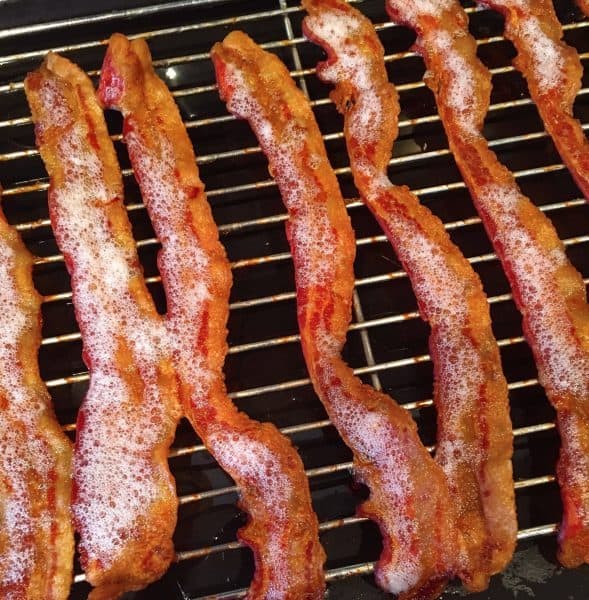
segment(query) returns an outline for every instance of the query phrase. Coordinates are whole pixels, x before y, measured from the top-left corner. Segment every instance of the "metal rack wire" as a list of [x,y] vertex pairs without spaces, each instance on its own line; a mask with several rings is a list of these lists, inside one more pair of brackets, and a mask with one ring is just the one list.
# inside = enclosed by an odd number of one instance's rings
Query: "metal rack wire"
[[[336,130],[323,135],[340,178],[349,189],[349,170],[343,154],[341,125],[324,88],[316,82],[314,64],[319,55],[300,35],[301,8],[286,0],[269,0],[238,8],[239,3],[219,0],[181,0],[147,7],[1,30],[0,49],[20,39],[36,47],[25,52],[7,51],[0,59],[0,103],[8,117],[0,122],[0,177],[6,184],[2,199],[8,215],[37,255],[35,277],[44,294],[46,333],[42,341],[41,366],[57,361],[47,372],[63,371],[61,375],[45,377],[67,432],[76,430],[72,418],[88,377],[79,358],[80,336],[71,320],[71,297],[61,255],[55,250],[44,206],[48,184],[42,173],[23,94],[22,76],[51,49],[82,60],[91,76],[97,76],[105,38],[115,28],[162,43],[154,53],[155,63],[181,105],[190,134],[205,140],[224,127],[243,129],[219,107],[205,49],[192,53],[189,41],[170,57],[161,48],[174,36],[181,37],[208,30],[219,40],[229,28],[267,26],[263,46],[279,53],[312,103],[321,123],[328,122]],[[222,135],[217,148],[199,153],[199,140],[194,141],[205,184],[208,168],[218,182],[225,165],[233,168],[228,184],[206,186],[232,262],[236,282],[231,307],[228,383],[231,397],[244,409],[278,422],[283,432],[296,440],[307,463],[318,463],[316,446],[331,444],[338,459],[307,468],[315,501],[318,481],[324,491],[348,481],[351,464],[324,415],[309,390],[310,383],[301,366],[296,328],[292,319],[294,295],[290,259],[281,230],[286,216],[280,207],[274,182],[264,172],[264,159],[258,146],[246,145],[247,135]],[[361,201],[353,199],[347,203],[358,231],[359,270],[354,298],[354,320],[350,332],[350,358],[357,374],[396,396],[399,391],[405,405],[427,429],[433,420],[432,402],[415,382],[422,376],[414,370],[431,361],[424,347],[426,337],[401,268],[389,269],[395,258],[375,224],[367,220]],[[473,216],[463,184],[456,173],[440,127],[439,118],[431,109],[416,55],[403,45],[399,28],[384,19],[383,2],[355,0],[374,19],[387,51],[386,59],[392,74],[408,65],[409,77],[397,84],[404,110],[400,124],[402,135],[390,165],[391,175],[421,182],[412,189],[437,212],[483,278],[492,308],[509,312],[513,300],[497,270],[497,258],[489,249],[478,217]],[[492,148],[517,164],[517,154],[530,154],[531,163],[514,169],[518,182],[533,189],[544,186],[551,191],[533,197],[564,233],[564,242],[584,276],[589,277],[589,262],[577,248],[586,251],[589,240],[586,204],[570,180],[535,117],[534,109],[510,63],[509,45],[493,29],[499,27],[492,16],[467,5],[467,11],[485,25],[476,30],[480,52],[490,51],[494,81],[510,77],[509,92],[493,100],[489,118]],[[235,487],[221,475],[213,475],[204,446],[187,431],[178,440],[170,455],[173,473],[191,468],[207,471],[194,490],[180,493],[181,510],[196,504],[214,517],[218,499],[234,504]],[[532,392],[543,419],[516,420],[516,442],[529,454],[529,440],[546,432],[554,449],[558,444],[550,412],[532,368],[508,373],[510,393]],[[132,170],[124,168],[130,217],[143,225],[137,243],[146,267],[148,283],[156,290],[160,280],[152,265],[158,242],[148,230],[144,208],[132,183]],[[178,552],[178,563],[194,564],[214,555],[230,556],[242,547],[234,538],[220,542],[215,535]],[[283,350],[294,359],[292,368],[281,368],[278,376],[262,372],[250,386],[239,377],[252,362],[239,366],[246,357],[264,352],[268,358]],[[516,316],[506,317],[498,335],[504,361],[508,351],[527,365],[530,361]],[[237,598],[243,595],[248,576],[247,559],[244,573],[197,589],[193,597]],[[328,560],[328,580],[339,580],[370,573],[373,563],[360,553],[349,561]],[[278,323],[275,334],[264,336],[262,326],[253,336],[239,333],[252,310],[255,317],[276,306],[285,323]],[[515,466],[517,492],[551,486],[555,498],[554,463],[543,465],[544,474],[521,476]],[[589,64],[589,47],[582,35],[589,23],[568,11],[565,33],[578,48],[584,64]],[[364,520],[343,509],[336,517],[322,519],[322,535],[363,524]],[[69,45],[43,46],[46,36],[91,29],[95,36]],[[520,541],[550,535],[557,530],[554,522],[527,523],[517,534]],[[528,130],[509,135],[491,135],[524,111]],[[375,308],[381,301],[371,299],[371,294],[408,297],[402,310]],[[585,131],[589,128],[589,81],[585,81],[577,102]],[[160,30],[140,25],[159,14],[173,22]],[[241,201],[263,215],[248,218],[235,208]],[[174,69],[187,69],[186,85],[175,87]],[[253,178],[234,166],[241,160],[252,164]],[[277,291],[268,279],[280,271],[283,288]],[[399,341],[383,343],[383,336],[400,328]],[[200,20],[198,10],[217,11],[217,18]],[[421,136],[435,147],[429,151],[415,141]],[[270,199],[267,204],[251,199],[252,191]],[[249,277],[258,282],[255,294],[244,282]],[[286,391],[296,408],[284,408]],[[258,252],[259,244],[260,239],[270,251]],[[118,145],[122,136],[115,130],[112,137]],[[194,112],[183,101],[198,103]],[[53,310],[63,318],[52,321]],[[422,385],[431,387],[431,374]]]

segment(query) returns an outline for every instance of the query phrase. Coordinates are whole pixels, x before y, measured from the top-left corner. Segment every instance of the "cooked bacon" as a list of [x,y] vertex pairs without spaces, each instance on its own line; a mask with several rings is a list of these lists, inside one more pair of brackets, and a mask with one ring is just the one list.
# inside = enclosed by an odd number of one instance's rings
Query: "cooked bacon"
[[90,80],[76,65],[51,53],[42,66],[26,78],[26,90],[36,128],[37,142],[51,179],[49,206],[53,229],[70,273],[76,314],[84,344],[84,358],[91,375],[89,390],[79,412],[74,460],[73,516],[75,526],[80,535],[80,553],[87,580],[98,588],[91,593],[91,599],[115,598],[125,591],[139,589],[163,575],[174,555],[172,536],[176,523],[177,503],[174,481],[168,469],[167,456],[180,414],[175,371],[165,348],[165,331],[145,284],[124,204],[121,173],[98,100]]
[[512,41],[518,52],[514,65],[526,78],[530,94],[537,107],[546,129],[582,193],[589,201],[589,142],[579,121],[573,117],[573,105],[581,84],[583,69],[578,53],[562,40],[563,31],[557,17],[551,0],[480,0],[481,4],[499,11],[505,18],[505,36]]
[[32,277],[33,259],[15,230],[7,224],[0,208],[0,305],[3,309],[0,324],[0,481],[0,597],[4,600],[64,600],[68,597],[72,578],[74,543],[70,514],[72,446],[55,418],[50,397],[39,373],[37,356],[41,338],[41,300],[33,285]]
[[431,326],[430,348],[435,371],[434,402],[439,414],[436,459],[445,470],[458,516],[458,527],[464,537],[467,553],[461,575],[470,590],[486,589],[491,575],[501,571],[510,560],[515,546],[517,529],[511,461],[512,437],[507,387],[502,371],[498,347],[492,332],[488,303],[479,278],[461,252],[451,241],[441,222],[407,188],[392,185],[387,176],[387,168],[398,129],[399,104],[396,89],[389,83],[384,62],[384,51],[372,23],[357,10],[342,0],[302,0],[308,14],[303,23],[304,34],[327,50],[328,60],[317,66],[318,77],[336,85],[332,98],[345,117],[345,136],[355,183],[364,201],[380,223],[411,279],[422,316]]
[[360,507],[360,513],[379,523],[383,539],[383,552],[376,566],[376,579],[381,587],[404,598],[434,598],[441,592],[447,579],[460,571],[461,540],[456,528],[454,511],[444,472],[432,459],[418,437],[415,424],[409,414],[389,397],[362,383],[342,360],[341,353],[350,319],[354,279],[353,266],[355,244],[353,232],[335,175],[329,164],[321,136],[308,102],[278,58],[265,52],[243,33],[234,31],[212,49],[220,93],[232,114],[248,120],[269,160],[271,171],[276,180],[289,213],[287,232],[295,266],[298,318],[304,355],[313,384],[333,423],[353,453],[355,477],[370,488],[370,498]]
[[120,109],[124,116],[124,135],[133,167],[156,232],[162,244],[159,265],[167,296],[168,324],[185,412],[207,448],[237,484],[241,492],[241,506],[252,518],[239,535],[253,550],[256,563],[255,575],[247,597],[253,599],[323,599],[325,587],[323,568],[325,555],[319,542],[317,518],[312,509],[308,482],[301,459],[288,440],[272,424],[256,422],[237,410],[226,394],[222,370],[227,348],[226,331],[231,283],[231,271],[199,176],[193,149],[172,95],[153,70],[149,50],[144,40],[130,41],[117,33],[111,38],[102,70],[100,94],[105,106]]
[[549,219],[521,193],[511,172],[500,163],[480,132],[489,104],[491,81],[490,73],[476,57],[476,42],[468,33],[468,21],[465,13],[456,0],[388,0],[387,6],[392,18],[415,29],[418,35],[417,48],[424,58],[428,70],[426,81],[435,94],[439,111],[454,156],[512,287],[516,303],[523,317],[524,333],[534,353],[540,380],[557,413],[557,422],[561,436],[561,452],[557,469],[565,515],[560,530],[560,561],[568,567],[589,561],[589,373],[589,311],[583,279],[567,259],[564,247]]

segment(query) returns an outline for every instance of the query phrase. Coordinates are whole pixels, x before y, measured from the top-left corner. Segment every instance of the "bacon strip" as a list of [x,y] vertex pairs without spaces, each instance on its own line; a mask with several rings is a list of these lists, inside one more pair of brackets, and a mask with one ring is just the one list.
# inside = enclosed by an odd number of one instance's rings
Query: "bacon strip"
[[110,40],[102,71],[99,94],[107,107],[119,109],[124,114],[124,135],[133,167],[156,232],[162,244],[159,265],[167,296],[168,313],[167,318],[184,411],[209,451],[236,482],[241,492],[241,506],[252,518],[238,536],[253,549],[256,563],[255,575],[247,597],[253,599],[323,599],[325,588],[323,566],[325,555],[319,542],[317,518],[312,509],[309,487],[301,459],[289,441],[272,424],[256,422],[237,410],[226,394],[222,369],[227,349],[226,334],[231,283],[231,271],[199,176],[193,149],[172,95],[153,70],[149,49],[144,40],[130,41],[116,33]]
[[531,96],[537,107],[546,129],[582,193],[589,201],[589,142],[579,121],[573,117],[573,105],[581,84],[583,69],[578,53],[562,40],[563,32],[551,0],[480,0],[480,4],[488,6],[500,12],[505,18],[505,36],[512,41],[518,52],[514,65],[526,78]]
[[476,42],[468,33],[466,14],[456,0],[388,0],[388,9],[392,18],[415,29],[418,35],[417,48],[424,58],[428,70],[426,81],[435,94],[439,111],[454,156],[512,287],[516,303],[523,317],[524,333],[534,353],[540,381],[557,413],[557,422],[561,436],[561,451],[557,472],[564,508],[564,516],[560,531],[560,560],[567,567],[589,561],[589,311],[583,279],[567,259],[564,247],[549,219],[521,193],[512,174],[498,160],[481,134],[482,123],[488,109],[491,84],[491,74],[476,57]]
[[353,453],[355,477],[369,487],[371,496],[359,511],[379,524],[383,539],[383,552],[376,566],[376,580],[381,587],[404,598],[436,598],[449,578],[460,570],[460,539],[444,473],[420,442],[415,425],[409,414],[389,397],[362,383],[342,360],[341,353],[350,319],[354,280],[353,265],[355,250],[354,235],[335,175],[329,163],[320,133],[309,104],[277,57],[265,52],[243,33],[234,32],[213,47],[212,54],[221,95],[234,115],[248,120],[269,160],[271,172],[276,180],[289,213],[287,232],[295,266],[298,317],[303,350],[312,382],[332,421]]
[[76,314],[84,344],[84,359],[91,373],[90,386],[78,416],[74,466],[73,514],[75,526],[80,535],[79,551],[88,582],[98,587],[90,594],[90,599],[112,599],[129,590],[138,590],[163,575],[174,555],[172,536],[176,524],[177,502],[174,481],[168,469],[167,456],[181,412],[179,404],[175,372],[165,348],[165,329],[146,288],[125,207],[120,169],[92,83],[77,66],[54,54],[49,54],[41,68],[26,77],[26,90],[36,128],[37,143],[51,179],[49,206],[53,229],[70,273]]
[[434,400],[438,413],[438,433],[436,459],[445,470],[467,552],[462,576],[469,590],[485,590],[491,575],[501,571],[510,560],[515,546],[517,529],[511,461],[513,443],[506,381],[503,375],[498,347],[492,332],[489,307],[479,278],[461,252],[451,241],[441,222],[407,188],[392,185],[387,176],[387,168],[398,129],[399,104],[396,89],[389,83],[384,63],[384,51],[372,23],[343,0],[302,0],[308,14],[303,23],[304,34],[327,50],[328,60],[318,64],[317,73],[322,80],[337,84],[332,96],[339,110],[345,117],[344,131],[355,182],[365,203],[378,220],[410,277],[422,316],[431,326],[430,348],[435,372]]
[[39,373],[37,358],[41,337],[41,299],[34,287],[32,277],[33,259],[15,230],[8,225],[0,208],[0,305],[3,311],[0,326],[0,485],[0,597],[6,600],[65,600],[68,596],[72,578],[74,544],[70,513],[72,447],[54,415],[50,397]]

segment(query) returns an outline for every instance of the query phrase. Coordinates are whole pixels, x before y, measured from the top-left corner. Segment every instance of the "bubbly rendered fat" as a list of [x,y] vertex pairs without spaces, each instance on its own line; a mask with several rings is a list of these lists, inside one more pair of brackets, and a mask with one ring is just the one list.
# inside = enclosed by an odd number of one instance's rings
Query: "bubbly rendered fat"
[[[38,420],[46,408],[32,397],[20,369],[19,342],[31,327],[29,311],[22,305],[14,274],[16,259],[15,251],[0,237],[0,304],[2,311],[0,322],[0,395],[6,402],[6,407],[0,410],[0,430],[2,434],[0,444],[0,470],[6,486],[3,499],[5,511],[3,515],[7,540],[0,553],[0,560],[3,568],[2,584],[6,586],[25,582],[34,565],[34,554],[30,541],[35,529],[32,514],[32,503],[26,483],[30,478],[30,469],[34,469],[40,481],[40,487],[37,491],[41,497],[47,494],[52,463],[47,454],[45,446],[34,434]],[[17,597],[11,594],[5,600],[11,600]]]
[[[473,133],[478,129],[472,109],[472,101],[474,97],[475,81],[472,68],[455,48],[455,40],[448,32],[437,27],[424,38],[423,43],[429,52],[443,56],[444,65],[450,75],[446,85],[440,89],[438,93],[443,94],[445,104],[455,112],[465,131]],[[419,20],[424,17],[441,17],[446,10],[450,10],[457,5],[458,0],[387,0],[388,4],[394,11],[398,6],[404,22],[408,23],[413,28],[419,28]]]
[[587,397],[589,393],[589,357],[580,349],[575,337],[572,325],[567,316],[567,307],[561,292],[556,288],[557,271],[567,265],[567,258],[563,248],[556,248],[549,254],[539,245],[521,222],[517,213],[522,196],[513,186],[488,185],[480,191],[480,202],[497,228],[494,243],[500,243],[504,250],[505,258],[517,281],[517,287],[521,295],[525,319],[538,347],[540,378],[543,385],[556,394],[572,393],[579,397]]
[[194,335],[198,327],[187,327],[187,324],[200,324],[205,317],[203,312],[207,301],[213,297],[210,259],[194,240],[192,235],[185,236],[188,198],[184,189],[174,179],[175,164],[173,151],[167,139],[160,137],[160,151],[156,156],[142,140],[139,133],[131,129],[125,137],[129,152],[141,177],[142,192],[145,198],[149,198],[150,212],[159,224],[162,246],[159,263],[175,266],[166,270],[166,294],[169,300],[166,328],[172,351],[183,378],[193,388],[192,401],[197,406],[206,402],[210,387],[215,376],[207,366],[205,357],[197,350]]
[[244,480],[252,481],[256,491],[268,506],[272,506],[272,515],[275,521],[267,532],[271,533],[266,546],[262,549],[265,565],[272,570],[272,576],[268,580],[270,584],[266,597],[278,600],[285,597],[289,590],[288,564],[284,559],[289,541],[280,531],[288,526],[289,518],[289,499],[294,493],[290,479],[284,474],[280,463],[266,445],[245,434],[218,431],[209,436],[207,441],[211,451],[223,468],[234,475],[238,474]]
[[321,70],[321,77],[335,84],[341,81],[351,81],[353,86],[361,92],[354,97],[358,104],[350,117],[351,121],[350,126],[354,129],[356,137],[360,143],[367,144],[376,142],[374,134],[379,132],[370,126],[381,119],[380,112],[381,108],[379,99],[370,79],[370,62],[359,50],[349,43],[349,38],[361,30],[363,23],[358,18],[340,11],[332,10],[324,10],[321,15],[315,15],[306,17],[306,23],[310,31],[320,39],[325,41],[333,49],[336,59],[333,64],[326,64]]
[[43,100],[44,105],[48,107],[44,127],[55,126],[62,126],[71,121],[71,115],[64,103],[63,95],[56,81],[49,79],[45,79],[42,84],[39,92]]
[[402,11],[405,19],[415,25],[422,16],[440,16],[446,10],[451,10],[457,0],[387,0],[391,6],[402,6]]
[[[232,92],[228,100],[228,107],[231,112],[249,120],[259,139],[260,143],[268,157],[272,171],[290,211],[296,212],[297,217],[288,221],[292,232],[293,254],[297,255],[297,280],[301,286],[308,287],[326,282],[330,273],[329,269],[335,258],[336,238],[328,216],[326,202],[313,209],[312,216],[305,197],[308,193],[318,191],[314,178],[308,173],[298,168],[299,157],[304,148],[306,132],[295,122],[289,123],[278,140],[272,125],[264,116],[262,110],[251,96],[248,85],[242,73],[228,63],[225,74]],[[317,156],[309,156],[309,168],[319,171],[327,167],[325,157]],[[316,256],[321,256],[321,260],[316,260]],[[313,251],[307,251],[308,245]]]
[[529,49],[529,53],[532,59],[533,71],[532,75],[543,93],[562,84],[565,61],[563,50],[560,45],[548,36],[541,27],[540,20],[530,13],[532,9],[533,2],[529,0],[493,0],[493,5],[500,6],[517,13],[517,17],[513,19],[513,24],[508,20],[505,26],[512,30],[512,36],[516,39],[520,37]]
[[412,540],[418,536],[416,522],[412,519],[402,516],[408,493],[413,493],[412,479],[403,442],[393,435],[388,420],[380,413],[367,411],[362,407],[346,407],[345,400],[341,399],[336,406],[339,421],[349,434],[350,444],[361,454],[368,458],[379,470],[383,477],[382,487],[389,499],[389,507],[395,511],[395,518],[389,521],[393,528],[392,535],[397,542],[399,555],[392,568],[380,573],[386,581],[388,591],[397,595],[414,587],[420,579],[421,569],[419,558],[404,552],[412,546]]
[[444,58],[444,67],[450,74],[448,87],[442,89],[438,92],[444,96],[444,104],[454,111],[458,121],[467,132],[475,133],[478,129],[472,108],[475,95],[475,81],[472,68],[465,59],[455,48],[455,43],[452,37],[447,31],[437,30],[427,37],[426,43]]
[[[72,284],[77,316],[84,334],[84,350],[90,359],[91,383],[82,408],[85,423],[78,435],[74,469],[78,495],[72,509],[82,535],[81,546],[91,559],[99,559],[105,569],[113,563],[124,546],[137,518],[147,510],[162,476],[154,467],[151,452],[166,424],[162,408],[167,402],[160,394],[157,367],[166,341],[162,325],[142,313],[130,292],[131,279],[141,275],[134,252],[125,250],[114,240],[102,209],[95,206],[113,200],[103,182],[102,166],[95,154],[87,149],[86,132],[80,124],[74,124],[63,134],[58,146],[58,155],[69,157],[64,169],[64,183],[53,190],[54,209],[57,216],[56,232],[62,251],[73,258]],[[127,342],[144,384],[143,401],[139,406],[130,406],[132,391],[119,371],[123,366],[116,363],[117,339],[122,336]]]
[[[436,458],[449,476],[449,485],[456,485],[452,475],[463,462],[476,463],[483,459],[482,448],[473,446],[472,441],[462,439],[463,426],[457,424],[464,418],[472,418],[472,414],[480,388],[486,382],[479,354],[465,332],[469,326],[464,282],[458,278],[448,265],[447,260],[440,250],[411,219],[400,221],[393,217],[387,223],[395,237],[395,248],[406,269],[411,275],[412,285],[422,311],[434,330],[437,350],[440,356],[436,363],[439,370],[437,379],[438,393],[445,415],[443,422],[448,426],[438,433],[439,442],[436,452]],[[371,192],[377,197],[392,186],[388,180],[377,182]]]
[[516,8],[525,11],[529,9],[530,5],[530,0],[493,0],[493,4],[499,5],[500,4],[508,8]]
[[438,433],[439,442],[435,456],[448,475],[450,486],[457,485],[453,475],[460,463],[478,464],[483,458],[481,448],[470,440],[462,437],[464,428],[461,424],[462,419],[472,419],[477,403],[479,391],[485,382],[485,376],[478,351],[465,333],[469,327],[464,284],[449,267],[445,258],[437,247],[417,227],[407,226],[399,232],[398,252],[412,278],[414,290],[427,319],[434,329],[438,358],[436,365],[439,372],[437,376],[438,394],[445,416],[442,422],[447,426]]
[[582,419],[576,412],[571,412],[564,418],[559,419],[558,424],[563,446],[566,446],[567,457],[572,468],[568,469],[566,474],[569,478],[566,483],[571,486],[575,486],[577,491],[581,492],[581,501],[576,505],[575,516],[581,519],[584,527],[589,527],[589,493],[587,482],[589,479],[589,461],[578,432],[584,430],[585,426]]
[[562,48],[544,33],[537,18],[531,16],[517,21],[517,35],[521,36],[525,43],[529,48],[533,66],[533,75],[541,89],[543,93],[551,89],[558,89],[563,80],[563,71],[565,62]]
[[[381,568],[379,575],[391,593],[400,593],[409,590],[418,583],[421,575],[420,557],[407,552],[418,533],[415,520],[404,516],[408,496],[413,495],[414,490],[405,440],[399,439],[399,433],[393,431],[388,418],[380,412],[367,410],[363,403],[359,402],[340,385],[333,385],[332,382],[336,375],[330,360],[324,360],[320,386],[328,397],[333,421],[341,431],[345,432],[350,446],[362,459],[378,469],[381,489],[386,497],[386,511],[394,514],[394,518],[386,518],[386,525],[388,532],[397,543],[396,558],[392,563]],[[356,467],[358,477],[362,478],[363,472],[362,461]]]

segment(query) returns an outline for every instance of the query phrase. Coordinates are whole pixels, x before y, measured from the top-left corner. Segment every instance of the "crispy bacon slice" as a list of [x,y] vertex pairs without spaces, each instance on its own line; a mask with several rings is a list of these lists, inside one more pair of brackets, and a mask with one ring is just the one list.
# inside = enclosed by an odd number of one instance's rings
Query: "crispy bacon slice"
[[498,160],[480,132],[489,104],[491,81],[490,73],[476,57],[476,42],[468,33],[466,14],[456,0],[388,0],[387,6],[392,18],[415,29],[418,35],[416,47],[424,58],[428,71],[426,81],[435,94],[439,111],[454,156],[513,289],[515,301],[523,317],[524,333],[534,353],[540,380],[557,412],[557,422],[561,436],[561,451],[557,472],[564,508],[564,516],[560,531],[560,561],[568,567],[589,561],[589,311],[583,279],[567,259],[564,247],[549,219],[521,193],[512,174]]
[[174,555],[172,536],[176,524],[177,502],[174,481],[168,469],[167,454],[181,413],[174,367],[165,348],[165,330],[145,285],[125,207],[120,169],[92,83],[76,65],[52,53],[40,68],[26,77],[26,91],[36,128],[37,143],[51,179],[49,206],[53,229],[70,273],[76,314],[84,344],[84,358],[91,374],[90,387],[78,415],[74,463],[73,517],[80,539],[81,562],[89,582],[97,587],[89,596],[93,599],[114,599],[125,591],[139,589],[163,575]]
[[256,563],[255,575],[247,597],[253,599],[323,599],[325,587],[323,568],[325,555],[319,542],[317,518],[312,509],[308,482],[301,459],[289,441],[272,424],[256,422],[237,410],[226,394],[222,370],[227,348],[226,331],[231,283],[231,271],[199,176],[193,149],[172,95],[153,70],[149,50],[144,40],[128,41],[122,34],[111,36],[102,71],[99,94],[107,107],[121,110],[124,116],[124,135],[133,167],[162,248],[159,265],[167,296],[168,324],[185,412],[204,443],[223,468],[231,475],[241,490],[241,506],[252,518],[239,535],[253,550]]
[[354,235],[335,175],[328,161],[321,135],[308,102],[290,77],[287,70],[277,57],[265,52],[243,33],[235,31],[213,47],[212,54],[221,95],[234,115],[248,120],[269,160],[271,171],[276,180],[289,213],[287,233],[295,265],[298,317],[303,350],[312,382],[332,421],[353,453],[355,477],[370,488],[370,498],[360,507],[360,513],[379,523],[383,539],[383,552],[376,566],[376,578],[379,585],[403,598],[434,598],[441,592],[447,579],[460,571],[461,540],[456,528],[454,511],[443,471],[431,458],[418,437],[415,424],[409,414],[389,397],[362,383],[342,360],[341,353],[350,319],[353,285]]
[[0,208],[0,304],[2,311],[0,322],[0,479],[0,597],[5,600],[65,600],[68,596],[72,578],[74,543],[70,513],[72,445],[55,418],[50,397],[39,373],[37,358],[41,337],[41,300],[33,284],[32,275],[33,259],[15,230],[8,225]]
[[317,74],[322,80],[337,84],[332,96],[339,110],[345,117],[344,131],[354,179],[364,201],[380,223],[411,279],[423,317],[431,326],[430,348],[435,372],[434,400],[438,413],[438,433],[436,459],[445,470],[467,552],[462,577],[470,590],[486,589],[491,575],[501,571],[510,560],[515,546],[517,529],[511,461],[512,437],[507,387],[502,371],[498,347],[492,332],[489,307],[479,278],[461,252],[451,241],[441,222],[407,188],[392,185],[387,176],[387,167],[398,128],[399,105],[396,90],[389,82],[384,62],[384,51],[372,23],[357,10],[342,0],[302,0],[308,14],[303,23],[304,34],[327,50],[328,60],[318,65]]
[[568,169],[585,197],[589,200],[589,142],[579,121],[573,117],[573,105],[581,84],[583,69],[578,53],[562,40],[563,32],[555,12],[552,0],[480,0],[480,4],[498,10],[505,18],[505,36],[512,41],[518,53],[513,65],[526,77],[530,94],[536,105],[546,128]]

